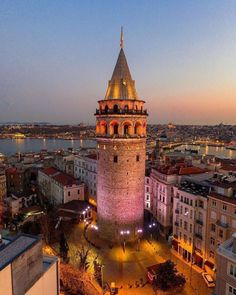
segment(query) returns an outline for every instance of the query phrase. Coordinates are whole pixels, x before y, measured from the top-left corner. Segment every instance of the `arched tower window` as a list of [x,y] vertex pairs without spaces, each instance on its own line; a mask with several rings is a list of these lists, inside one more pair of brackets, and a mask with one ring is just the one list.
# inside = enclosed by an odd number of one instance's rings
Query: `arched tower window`
[[135,127],[135,134],[139,135],[140,136],[144,135],[143,134],[143,128],[141,123],[140,122],[136,122]]
[[96,124],[96,134],[99,134],[100,132],[100,125],[98,121]]
[[124,125],[124,134],[127,135],[129,134],[129,126],[128,125]]
[[118,113],[119,107],[118,109],[118,105],[114,105],[113,109],[114,113]]
[[131,122],[129,121],[127,121],[123,123],[123,135],[130,135],[132,136],[134,131],[133,128],[133,126]]
[[105,108],[105,112],[107,115],[108,111],[108,106],[106,104]]
[[100,134],[102,135],[106,135],[107,133],[107,124],[104,120],[102,123],[101,121],[100,128]]
[[113,131],[114,129],[114,135],[117,135],[118,133],[118,124],[115,124],[114,127]]
[[127,113],[129,109],[128,105],[125,105],[124,109]]

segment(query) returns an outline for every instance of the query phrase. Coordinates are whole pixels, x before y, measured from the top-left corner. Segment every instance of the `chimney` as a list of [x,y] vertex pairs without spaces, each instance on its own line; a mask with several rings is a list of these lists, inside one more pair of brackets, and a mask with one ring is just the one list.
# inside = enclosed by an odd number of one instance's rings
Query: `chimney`
[[235,254],[236,254],[236,234],[235,232],[232,236],[233,240],[232,252]]

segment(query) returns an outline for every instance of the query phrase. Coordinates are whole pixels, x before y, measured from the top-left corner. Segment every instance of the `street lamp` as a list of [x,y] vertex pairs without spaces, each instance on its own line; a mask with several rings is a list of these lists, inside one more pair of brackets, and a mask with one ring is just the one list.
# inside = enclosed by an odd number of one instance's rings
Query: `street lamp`
[[[138,239],[138,244],[137,251],[140,251],[140,244],[141,240],[140,239],[140,235]],[[140,234],[144,231],[142,229],[138,229],[137,232],[139,234]]]
[[156,227],[156,223],[154,222],[150,224],[149,223],[150,234],[150,238],[152,241],[153,237],[152,232],[152,228]]
[[120,231],[120,234],[124,237],[123,242],[123,250],[125,253],[125,235],[129,235],[130,234],[130,230],[122,231],[124,230]]

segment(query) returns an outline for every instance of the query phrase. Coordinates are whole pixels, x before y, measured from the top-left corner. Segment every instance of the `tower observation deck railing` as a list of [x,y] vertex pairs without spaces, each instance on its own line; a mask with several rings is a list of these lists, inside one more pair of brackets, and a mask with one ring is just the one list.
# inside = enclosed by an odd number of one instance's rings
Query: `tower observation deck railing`
[[119,114],[117,115],[122,114],[139,115],[143,115],[147,116],[148,115],[147,110],[137,110],[119,109],[116,111],[115,111],[112,109],[104,110],[96,109],[96,111],[95,115],[100,115]]
[[107,138],[120,139],[118,138],[122,139],[127,138],[125,139],[130,139],[134,138],[132,139],[141,138],[146,138],[146,135],[142,135],[132,134],[133,135],[125,134],[115,134],[111,135],[107,134],[100,135],[102,134],[97,134],[96,137],[99,138]]

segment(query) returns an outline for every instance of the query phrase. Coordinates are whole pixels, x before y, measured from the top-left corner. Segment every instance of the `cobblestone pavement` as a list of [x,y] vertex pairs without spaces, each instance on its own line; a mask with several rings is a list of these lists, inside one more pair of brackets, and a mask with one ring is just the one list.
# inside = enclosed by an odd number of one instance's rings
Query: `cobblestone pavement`
[[[91,262],[96,258],[104,265],[104,281],[108,283],[115,282],[117,287],[119,287],[119,294],[124,295],[134,294],[137,295],[155,294],[151,287],[148,283],[143,287],[136,287],[136,283],[139,283],[141,278],[146,283],[146,267],[170,259],[176,263],[178,271],[185,275],[187,282],[181,293],[174,293],[177,295],[183,294],[184,295],[211,295],[213,290],[208,288],[202,278],[201,274],[182,261],[173,254],[165,241],[154,241],[150,242],[144,239],[140,244],[140,251],[137,251],[137,245],[126,245],[125,250],[120,246],[115,246],[111,248],[105,242],[100,240],[95,231],[89,227],[87,233],[88,239],[101,248],[97,249],[91,246]],[[83,243],[89,246],[83,235],[84,226],[80,224],[81,225],[75,225],[71,230],[69,235],[66,235],[70,249],[69,254],[71,258],[71,263],[76,265],[77,261],[75,253],[80,244]]]

